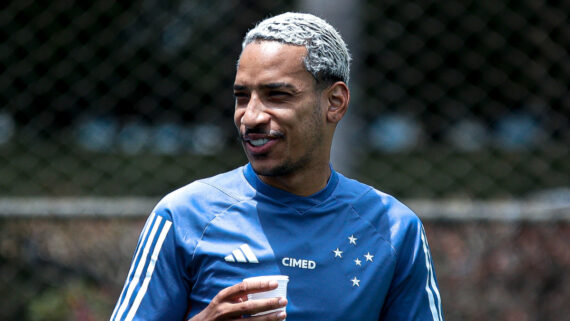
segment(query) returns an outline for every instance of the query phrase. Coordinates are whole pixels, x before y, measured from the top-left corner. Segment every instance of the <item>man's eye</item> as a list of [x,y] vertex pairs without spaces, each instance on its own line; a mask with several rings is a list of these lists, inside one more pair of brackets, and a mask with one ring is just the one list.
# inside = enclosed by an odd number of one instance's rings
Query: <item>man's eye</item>
[[238,93],[234,93],[234,95],[235,99],[239,101],[244,101],[242,100],[248,99],[248,95],[246,93],[236,92]]
[[277,97],[282,96],[282,97],[287,96],[289,96],[289,93],[280,91],[270,91],[269,94],[269,96],[273,97]]

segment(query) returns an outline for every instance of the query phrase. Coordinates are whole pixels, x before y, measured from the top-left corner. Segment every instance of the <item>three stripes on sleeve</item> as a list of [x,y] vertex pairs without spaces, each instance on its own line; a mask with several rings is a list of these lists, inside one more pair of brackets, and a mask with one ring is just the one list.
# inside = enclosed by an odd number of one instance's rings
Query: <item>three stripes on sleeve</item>
[[156,265],[157,259],[165,239],[172,226],[172,222],[154,213],[152,213],[146,223],[140,238],[125,284],[110,320],[115,321],[123,320],[129,321],[133,319],[148,289],[149,284]]

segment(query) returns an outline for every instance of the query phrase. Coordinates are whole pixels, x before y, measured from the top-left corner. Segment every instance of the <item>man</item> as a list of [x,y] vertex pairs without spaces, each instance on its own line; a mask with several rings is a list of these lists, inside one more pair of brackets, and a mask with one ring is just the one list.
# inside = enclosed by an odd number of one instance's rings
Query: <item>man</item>
[[[230,172],[194,182],[170,194],[160,201],[143,229],[126,283],[110,320],[231,320],[243,318],[253,320],[380,320],[443,320],[437,283],[424,230],[420,221],[409,209],[390,196],[335,172],[330,164],[330,151],[335,127],[347,111],[349,100],[349,55],[345,44],[333,27],[313,15],[289,13],[264,20],[246,35],[235,78],[235,122],[249,163]],[[277,274],[289,276],[288,297],[248,301],[247,294],[275,289],[276,282],[241,282],[247,277]],[[285,305],[286,311],[253,316]]]

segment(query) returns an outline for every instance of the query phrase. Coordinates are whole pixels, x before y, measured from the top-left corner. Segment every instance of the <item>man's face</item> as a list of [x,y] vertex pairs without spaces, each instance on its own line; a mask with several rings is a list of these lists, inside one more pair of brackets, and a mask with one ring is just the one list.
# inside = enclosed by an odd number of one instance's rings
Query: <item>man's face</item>
[[287,45],[272,41],[252,42],[245,47],[241,55],[234,85],[234,92],[236,100],[234,121],[240,135],[245,152],[254,170],[261,176],[279,176],[292,174],[315,168],[323,163],[328,164],[329,152],[323,139],[326,116],[324,100],[316,86],[316,81],[303,65],[302,61],[306,54],[306,47]]

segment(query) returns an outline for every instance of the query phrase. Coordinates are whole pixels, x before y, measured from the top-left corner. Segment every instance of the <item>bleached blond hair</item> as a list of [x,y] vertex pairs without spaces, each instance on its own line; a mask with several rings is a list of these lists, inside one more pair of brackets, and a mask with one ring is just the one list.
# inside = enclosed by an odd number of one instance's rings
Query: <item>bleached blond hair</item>
[[337,30],[324,20],[311,14],[289,12],[268,18],[260,22],[246,34],[242,43],[242,49],[252,42],[259,41],[276,41],[281,43],[306,47],[308,53],[304,59],[304,65],[308,72],[312,74],[318,83],[327,82],[342,81],[348,84],[349,78],[351,57],[346,44]]

